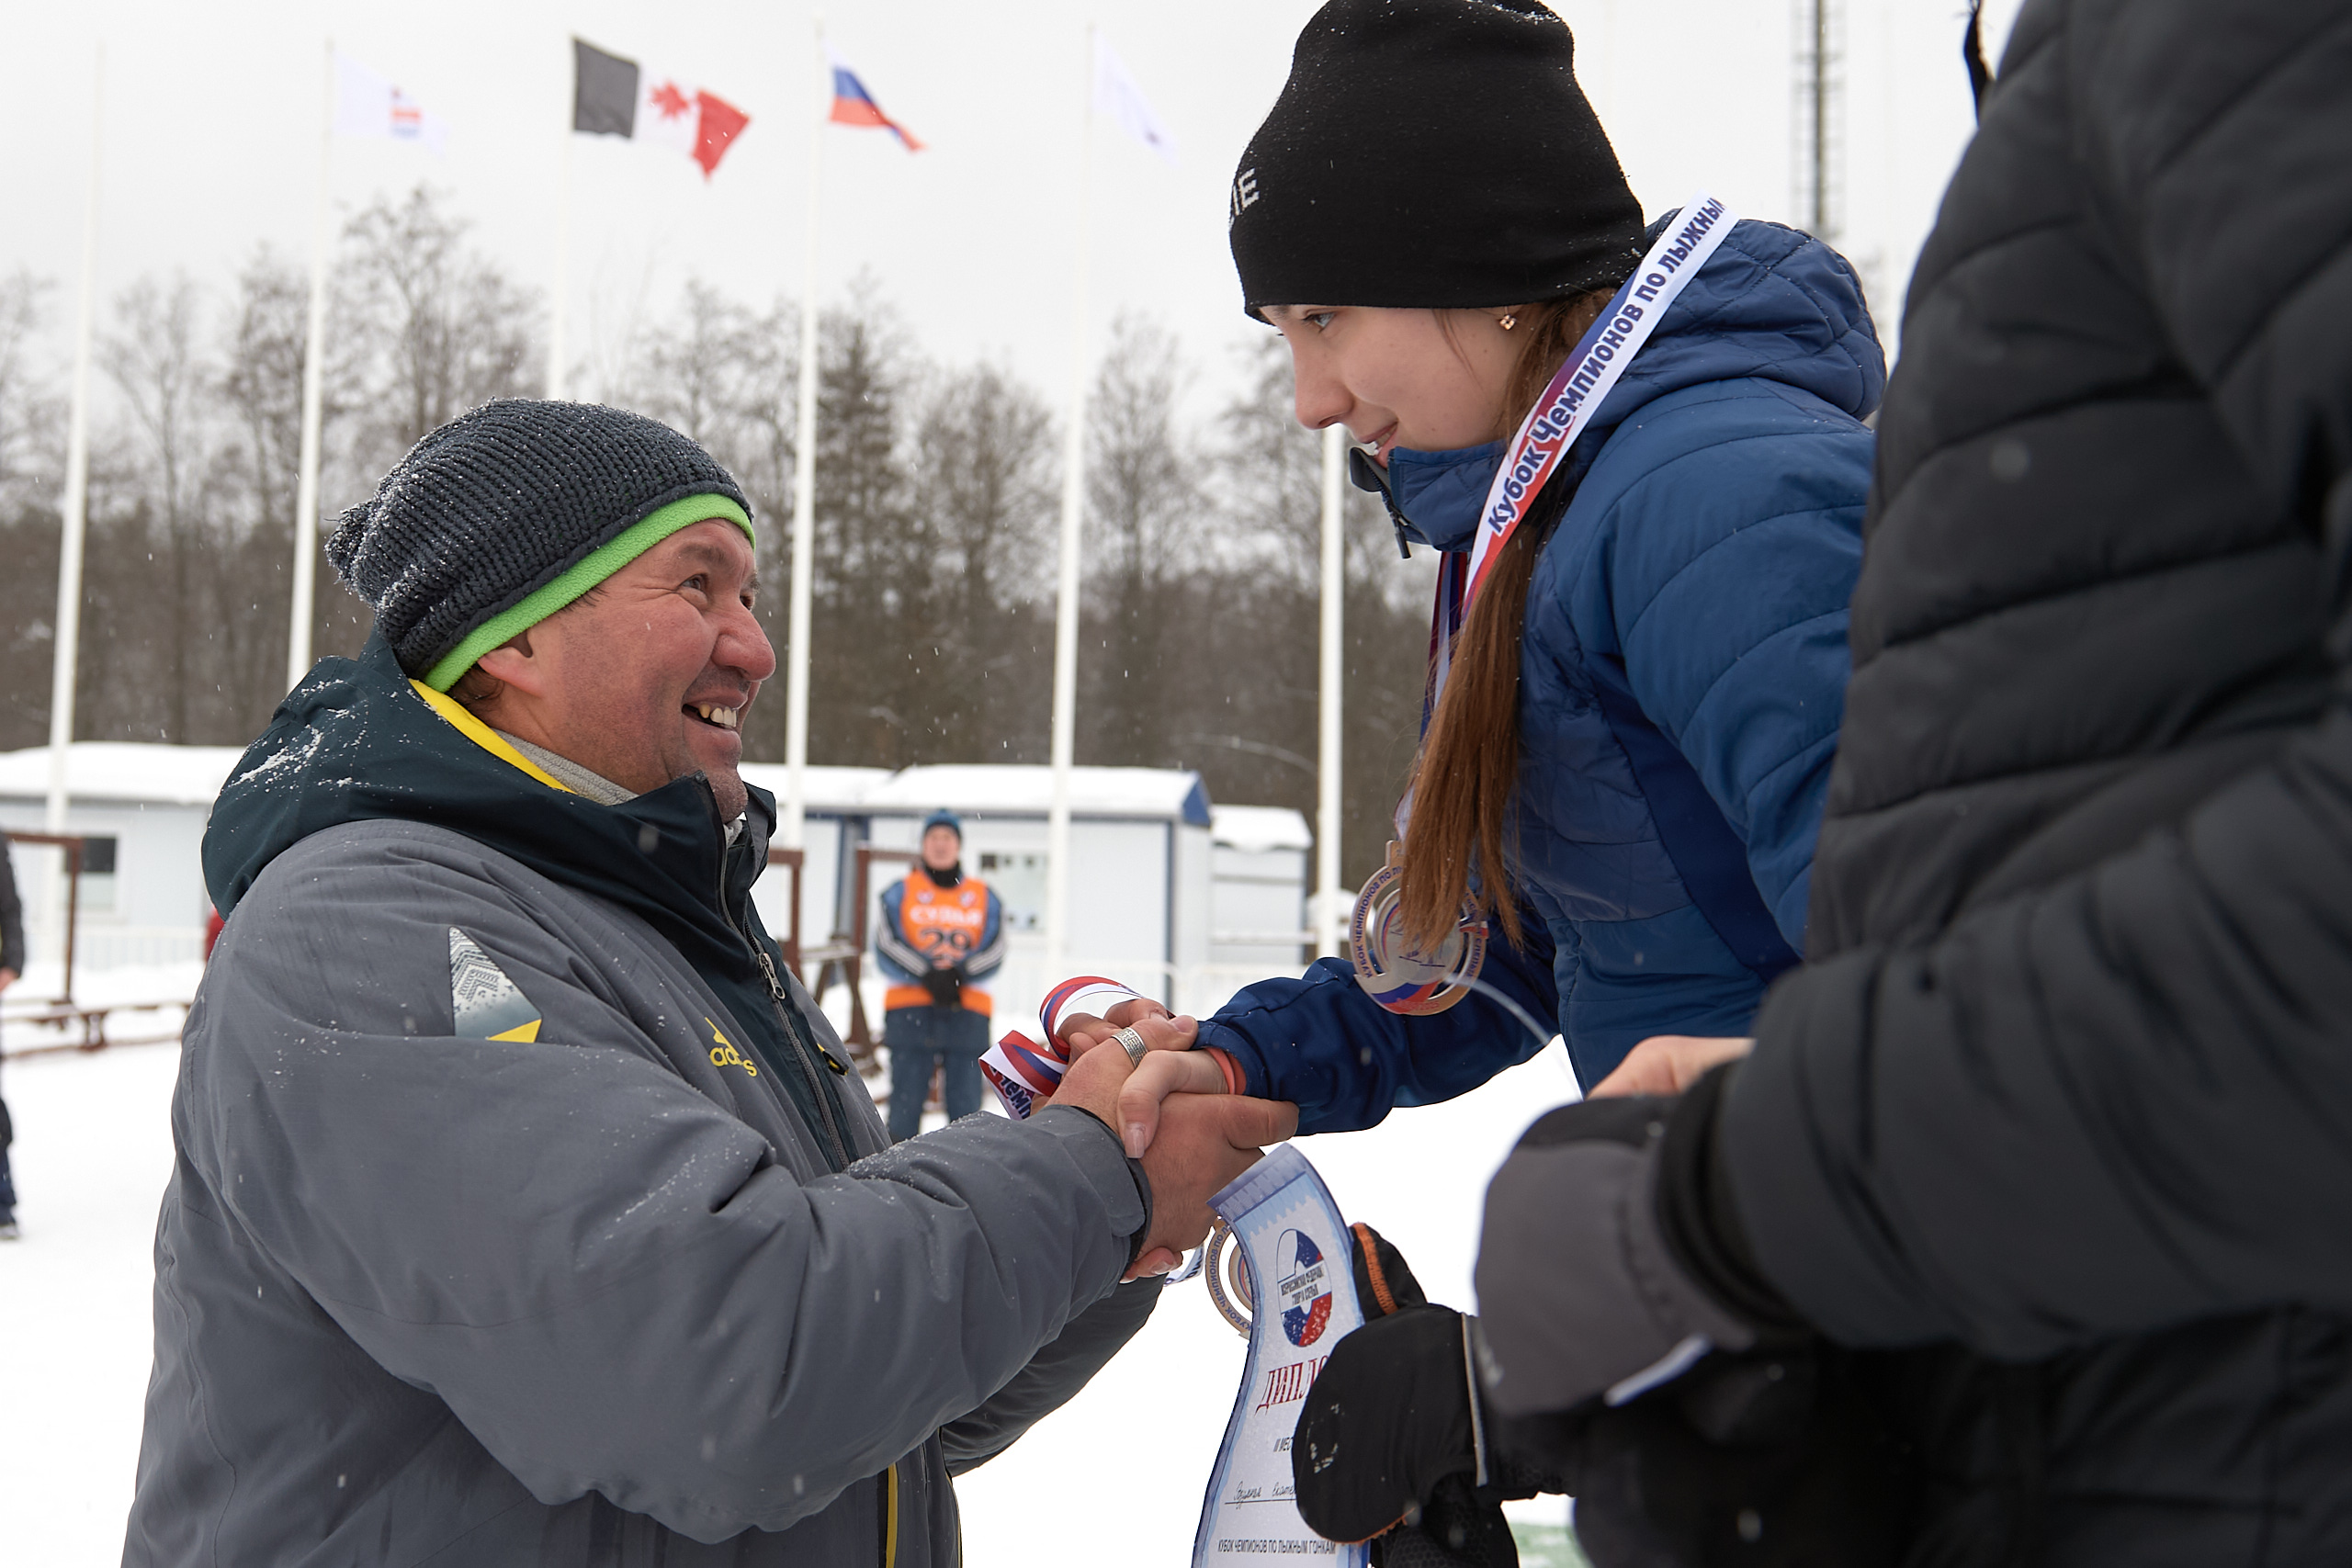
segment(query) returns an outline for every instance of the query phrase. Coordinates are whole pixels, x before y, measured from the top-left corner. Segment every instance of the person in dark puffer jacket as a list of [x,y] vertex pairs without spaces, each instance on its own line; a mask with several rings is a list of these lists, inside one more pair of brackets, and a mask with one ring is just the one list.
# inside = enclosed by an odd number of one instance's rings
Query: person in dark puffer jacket
[[[1649,1409],[1699,1427],[1708,1371],[1672,1376],[1710,1343],[1779,1354],[1809,1327],[1846,1349],[1821,1359],[1863,1393],[1917,1487],[1900,1525],[1859,1551],[1851,1517],[1874,1494],[1847,1487],[1848,1519],[1792,1540],[1767,1506],[1722,1510],[1726,1529],[1668,1561],[2064,1565],[2335,1564],[2352,1560],[2352,1248],[2345,1245],[2352,1123],[2352,8],[2318,0],[2254,0],[2223,9],[2177,0],[2029,0],[1911,285],[1852,612],[1853,673],[1813,875],[1807,963],[1768,993],[1747,1059],[1708,1072],[1678,1099],[1597,1100],[1539,1122],[1490,1190],[1479,1263],[1481,1388],[1489,1418],[1576,1412],[1556,1451],[1596,1478],[1597,1435]],[[1643,1453],[1642,1495],[1728,1494],[1755,1449],[1690,1459],[1679,1469]],[[1374,1393],[1399,1378],[1378,1323],[1341,1342],[1316,1386]],[[1599,1178],[1631,1199],[1611,1224],[1580,1225]],[[1666,1383],[1611,1414],[1590,1396]]]
[[1920,1447],[1929,1490],[1914,1562],[2314,1563],[2352,1562],[2352,1252],[2343,1243],[2352,1165],[2352,9],[2323,0],[2256,0],[2222,9],[2184,1],[2036,0],[2026,7],[1912,285],[1852,618],[1854,673],[1812,886],[1810,966],[1773,992],[1719,1117],[1731,1188],[1763,1272],[1805,1316],[1849,1345],[1914,1348],[1883,1368],[1899,1424]]

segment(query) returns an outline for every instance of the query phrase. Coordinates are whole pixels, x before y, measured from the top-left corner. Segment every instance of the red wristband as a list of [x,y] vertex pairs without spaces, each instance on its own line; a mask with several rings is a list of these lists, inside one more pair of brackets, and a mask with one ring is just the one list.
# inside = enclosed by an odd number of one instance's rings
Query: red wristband
[[1240,1095],[1246,1093],[1246,1080],[1241,1071],[1228,1053],[1218,1047],[1208,1046],[1200,1048],[1217,1064],[1224,1077],[1227,1094]]

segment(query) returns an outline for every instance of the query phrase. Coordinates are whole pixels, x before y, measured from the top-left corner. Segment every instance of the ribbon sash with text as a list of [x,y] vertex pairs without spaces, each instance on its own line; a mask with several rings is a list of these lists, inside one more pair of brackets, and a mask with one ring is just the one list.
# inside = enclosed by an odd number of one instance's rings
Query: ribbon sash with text
[[1442,562],[1433,628],[1429,700],[1432,706],[1444,683],[1454,639],[1499,551],[1523,523],[1537,496],[1687,283],[1699,272],[1739,220],[1724,204],[1702,192],[1690,198],[1574,348],[1527,415],[1506,451],[1488,493],[1466,562],[1452,554]]

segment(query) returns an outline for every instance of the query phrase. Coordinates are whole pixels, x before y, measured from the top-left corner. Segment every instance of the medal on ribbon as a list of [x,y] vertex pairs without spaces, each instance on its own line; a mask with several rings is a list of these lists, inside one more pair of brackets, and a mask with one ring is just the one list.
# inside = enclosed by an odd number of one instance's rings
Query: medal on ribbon
[[[1283,1145],[1209,1200],[1233,1248],[1229,1287],[1212,1262],[1209,1283],[1220,1307],[1250,1337],[1241,1387],[1209,1481],[1193,1551],[1194,1568],[1262,1555],[1296,1555],[1357,1568],[1369,1562],[1366,1546],[1335,1544],[1316,1534],[1299,1517],[1295,1504],[1290,1450],[1293,1433],[1307,1391],[1338,1339],[1363,1323],[1351,1267],[1351,1239],[1335,1202],[1312,1165],[1292,1146]],[[1252,1314],[1244,1319],[1233,1296],[1246,1299]]]
[[1419,1016],[1443,1012],[1468,994],[1482,969],[1487,937],[1487,926],[1474,904],[1465,900],[1454,928],[1433,953],[1423,954],[1408,942],[1403,931],[1399,908],[1402,894],[1400,846],[1391,841],[1384,867],[1367,882],[1357,901],[1350,926],[1349,954],[1359,984],[1383,1009],[1403,1015]]

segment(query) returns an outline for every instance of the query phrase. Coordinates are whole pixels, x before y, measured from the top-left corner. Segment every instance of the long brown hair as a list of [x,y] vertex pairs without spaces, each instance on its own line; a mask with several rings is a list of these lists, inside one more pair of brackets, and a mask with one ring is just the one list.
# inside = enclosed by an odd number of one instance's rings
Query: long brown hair
[[[1506,824],[1517,773],[1520,656],[1527,596],[1545,533],[1532,516],[1502,547],[1454,643],[1449,674],[1422,742],[1413,774],[1410,816],[1405,840],[1400,914],[1407,938],[1420,950],[1432,953],[1453,927],[1470,887],[1473,864],[1479,868],[1478,907],[1499,922],[1514,944],[1521,938]],[[1600,290],[1515,311],[1529,335],[1506,385],[1499,435],[1509,438],[1611,295]]]

